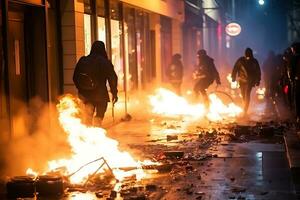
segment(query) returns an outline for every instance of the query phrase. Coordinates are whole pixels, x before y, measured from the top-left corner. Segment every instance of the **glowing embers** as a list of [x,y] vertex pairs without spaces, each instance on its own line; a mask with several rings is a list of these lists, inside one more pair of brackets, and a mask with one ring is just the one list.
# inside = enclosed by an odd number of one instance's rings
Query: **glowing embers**
[[210,94],[209,97],[210,103],[208,108],[206,109],[203,103],[194,104],[190,104],[185,98],[178,96],[174,93],[164,88],[160,88],[156,90],[155,95],[150,96],[150,102],[153,109],[152,110],[153,113],[162,115],[170,117],[175,117],[180,115],[185,116],[191,116],[194,118],[200,119],[205,117],[212,121],[219,121],[225,119],[231,119],[236,117],[242,113],[242,109],[238,106],[233,103],[225,104],[223,102],[220,98],[218,98],[216,94]]
[[[123,152],[118,149],[118,141],[112,139],[106,136],[106,131],[101,128],[89,126],[83,124],[80,115],[82,111],[80,108],[81,102],[77,99],[70,95],[66,95],[61,98],[57,108],[59,115],[59,121],[63,129],[68,135],[68,141],[71,147],[72,154],[69,158],[50,161],[48,164],[49,169],[46,170],[47,172],[52,171],[57,171],[63,175],[69,177],[70,183],[82,184],[86,183],[88,177],[95,173],[100,173],[111,169],[115,177],[120,180],[127,176],[134,175],[139,179],[145,176],[142,166],[144,164],[154,164],[150,161],[140,162],[135,160],[128,152]],[[132,167],[134,170],[126,172],[120,169],[126,167]],[[34,173],[32,170],[29,170],[30,175]]]
[[211,121],[219,121],[225,119],[234,118],[236,117],[243,112],[242,108],[241,108],[233,103],[228,103],[230,104],[225,105],[220,98],[219,99],[215,93],[209,95],[210,104],[209,109],[209,110],[206,116]]
[[266,88],[258,88],[256,91],[257,97],[259,100],[263,100],[265,98]]
[[233,83],[231,74],[228,74],[226,78],[227,78],[227,79],[230,84],[231,89],[236,89],[240,87],[238,82],[236,81],[234,81]]

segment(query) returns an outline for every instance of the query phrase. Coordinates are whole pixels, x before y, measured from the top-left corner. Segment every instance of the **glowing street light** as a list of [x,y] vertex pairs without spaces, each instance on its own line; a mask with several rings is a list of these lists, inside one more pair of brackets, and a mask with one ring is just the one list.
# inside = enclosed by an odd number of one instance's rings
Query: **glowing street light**
[[261,4],[261,6],[265,4],[265,1],[264,0],[259,0],[258,2],[260,6]]

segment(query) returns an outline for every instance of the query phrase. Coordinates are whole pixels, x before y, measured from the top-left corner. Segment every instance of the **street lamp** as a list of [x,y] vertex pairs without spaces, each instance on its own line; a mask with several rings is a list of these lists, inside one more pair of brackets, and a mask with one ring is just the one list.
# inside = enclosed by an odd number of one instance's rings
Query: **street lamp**
[[265,4],[265,1],[264,0],[259,0],[258,2],[260,6],[261,4],[261,6]]

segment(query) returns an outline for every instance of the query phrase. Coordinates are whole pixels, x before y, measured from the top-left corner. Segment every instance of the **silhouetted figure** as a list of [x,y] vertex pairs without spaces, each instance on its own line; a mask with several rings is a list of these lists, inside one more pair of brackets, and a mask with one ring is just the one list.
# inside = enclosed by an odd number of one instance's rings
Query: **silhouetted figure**
[[181,55],[179,54],[174,54],[172,58],[172,59],[171,63],[167,69],[166,74],[170,83],[174,89],[177,94],[180,95],[181,95],[181,87],[183,76],[183,65],[181,59]]
[[[110,87],[110,91],[112,94],[112,104],[116,103],[118,99],[117,81],[118,79],[113,66],[111,62],[108,58],[106,52],[104,43],[101,41],[95,41],[93,44],[89,55],[81,57],[76,66],[74,71],[73,80],[78,90],[79,96],[86,105],[90,107],[89,118],[88,122],[94,124],[92,125],[100,126],[104,117],[104,115],[107,109],[108,102],[110,101],[108,91],[106,85],[108,81]],[[94,112],[96,112],[96,117],[92,123]]]
[[275,93],[274,83],[273,79],[274,71],[276,67],[276,57],[274,52],[272,51],[270,51],[267,58],[264,62],[262,67],[263,71],[266,90],[266,96],[272,98],[274,97]]
[[194,91],[196,95],[197,98],[200,92],[202,96],[207,107],[209,104],[209,100],[206,91],[209,86],[210,86],[215,80],[218,85],[221,84],[219,74],[215,66],[214,61],[211,57],[208,56],[205,50],[202,49],[197,52],[198,62],[196,69],[193,75],[194,79],[196,79],[196,83],[194,87]]
[[244,103],[244,115],[248,114],[247,113],[250,101],[250,97],[251,91],[254,86],[258,86],[260,84],[261,76],[261,72],[260,67],[258,61],[254,58],[253,54],[252,49],[248,48],[245,51],[245,56],[239,58],[236,62],[233,69],[232,74],[232,81],[236,81],[237,75],[238,77],[237,81],[239,82],[241,93]]
[[292,53],[290,48],[287,48],[284,53],[283,56],[283,64],[284,64],[282,77],[281,81],[282,79],[283,93],[284,91],[285,100],[291,112],[292,110],[293,112],[294,105],[293,100],[293,89],[291,77],[291,70],[290,65],[291,63]]
[[295,110],[297,121],[299,124],[300,122],[300,43],[295,43],[291,45],[292,55],[290,64],[291,74],[292,75],[290,75],[294,90],[294,94]]

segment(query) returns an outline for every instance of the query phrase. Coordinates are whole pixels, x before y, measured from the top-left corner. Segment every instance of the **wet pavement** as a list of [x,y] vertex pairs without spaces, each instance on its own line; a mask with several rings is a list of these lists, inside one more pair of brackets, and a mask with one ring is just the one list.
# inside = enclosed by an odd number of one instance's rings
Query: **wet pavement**
[[[156,123],[158,127],[151,121],[149,126],[150,128],[150,133],[140,127],[147,127],[146,122],[135,121],[121,124],[109,130],[109,134],[123,142],[125,137],[134,151],[141,149],[143,154],[149,154],[154,157],[162,151],[170,150],[183,151],[186,156],[184,160],[188,163],[176,165],[175,170],[163,177],[158,179],[158,185],[165,188],[165,193],[162,199],[271,199],[296,199],[290,171],[288,165],[284,146],[282,138],[282,134],[275,135],[271,138],[259,137],[255,136],[246,140],[242,135],[237,141],[233,141],[228,135],[228,128],[235,125],[225,125],[211,124],[211,127],[219,127],[215,133],[209,134],[209,129],[204,131],[200,126],[194,124],[186,129],[181,134],[173,133],[178,136],[178,140],[167,141],[166,134],[162,133],[170,128],[176,130],[182,131],[182,124],[177,122],[175,127],[174,121],[169,122],[164,120],[162,122]],[[210,127],[206,123],[203,127]],[[190,159],[195,157],[201,159]],[[134,141],[139,142],[134,145]]]
[[[121,142],[120,149],[131,153],[138,160],[150,159],[170,167],[155,173],[151,172],[148,177],[140,181],[133,177],[115,184],[97,182],[98,187],[82,188],[84,187],[74,188],[58,198],[41,197],[37,199],[125,199],[129,200],[150,199],[180,200],[187,199],[215,200],[234,199],[268,199],[272,200],[297,199],[295,193],[290,171],[288,165],[283,140],[283,131],[278,131],[271,135],[259,135],[256,122],[248,122],[240,127],[251,127],[247,132],[239,134],[232,134],[239,126],[234,123],[225,124],[211,123],[206,121],[190,123],[188,119],[178,118],[171,119],[155,118],[148,120],[134,118],[130,121],[120,123],[108,129],[108,136]],[[5,199],[5,189],[2,181],[2,194],[1,199]],[[283,125],[276,124],[276,131]],[[111,191],[118,191],[117,193]]]

